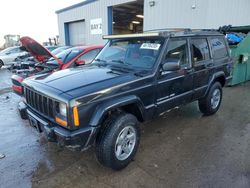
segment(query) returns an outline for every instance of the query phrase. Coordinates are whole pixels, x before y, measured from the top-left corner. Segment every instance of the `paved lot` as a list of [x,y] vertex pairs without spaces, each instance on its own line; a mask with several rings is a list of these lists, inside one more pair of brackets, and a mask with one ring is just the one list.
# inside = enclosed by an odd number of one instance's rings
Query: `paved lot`
[[142,126],[142,133],[141,144],[134,162],[119,173],[103,167],[97,163],[92,149],[86,152],[72,152],[65,149],[59,149],[54,143],[47,143],[44,137],[40,135],[24,121],[20,119],[17,113],[16,106],[20,98],[13,94],[7,93],[0,95],[0,153],[6,154],[6,158],[0,159],[0,187],[45,187],[131,187],[175,187],[180,188],[199,187],[203,188],[224,187],[250,188],[250,88],[250,83],[232,88],[225,88],[223,103],[220,110],[216,115],[209,117],[202,117],[197,108],[197,104],[194,103],[173,111],[153,121]]

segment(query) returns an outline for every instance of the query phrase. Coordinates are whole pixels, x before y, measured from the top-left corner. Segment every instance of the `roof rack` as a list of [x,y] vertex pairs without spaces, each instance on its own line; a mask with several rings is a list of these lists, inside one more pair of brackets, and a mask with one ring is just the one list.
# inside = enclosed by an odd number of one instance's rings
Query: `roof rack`
[[125,38],[129,38],[144,37],[156,37],[160,36],[160,33],[158,32],[153,32],[151,33],[147,32],[149,33],[144,33],[130,34],[114,35],[105,35],[104,34],[103,39],[112,39]]
[[189,31],[189,32],[193,30],[190,28],[163,28],[159,29],[146,30],[143,32],[153,32],[162,31],[166,31],[171,32],[171,31],[175,32],[178,31],[176,32],[181,31]]
[[105,35],[104,34],[103,39],[114,39],[129,38],[148,37],[165,37],[170,36],[175,37],[186,35],[216,35],[221,34],[215,29],[198,29],[180,28],[167,28],[163,29],[159,29],[151,30],[144,31],[144,33],[131,34],[113,35]]

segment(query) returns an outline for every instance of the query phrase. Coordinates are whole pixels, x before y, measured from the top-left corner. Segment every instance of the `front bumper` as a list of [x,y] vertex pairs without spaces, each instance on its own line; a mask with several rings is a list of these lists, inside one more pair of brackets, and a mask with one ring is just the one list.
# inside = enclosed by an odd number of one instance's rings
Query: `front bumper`
[[26,120],[27,118],[28,120],[27,108],[26,104],[22,101],[20,102],[19,102],[18,106],[18,110],[21,117],[21,118]]
[[30,125],[36,128],[38,132],[42,133],[43,132],[49,141],[58,143],[59,146],[66,147],[69,149],[76,151],[85,150],[89,148],[93,143],[93,139],[96,135],[97,132],[97,128],[93,127],[80,128],[80,129],[73,131],[68,130],[52,122],[50,122],[38,114],[34,112],[30,109],[26,107],[27,116],[30,122]]

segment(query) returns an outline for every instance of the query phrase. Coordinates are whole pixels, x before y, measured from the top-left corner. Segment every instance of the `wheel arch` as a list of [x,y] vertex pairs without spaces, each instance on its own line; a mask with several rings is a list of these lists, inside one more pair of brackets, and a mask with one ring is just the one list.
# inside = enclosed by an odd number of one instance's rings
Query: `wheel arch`
[[220,83],[222,87],[224,87],[226,82],[226,77],[224,72],[222,71],[215,73],[210,80],[208,87],[206,91],[205,96],[206,96],[210,89],[213,84],[213,83],[218,82]]
[[111,113],[119,111],[122,111],[133,114],[138,120],[138,121],[143,122],[144,120],[144,106],[140,99],[137,96],[133,95],[132,96],[128,96],[120,98],[113,99],[106,102],[98,106],[97,106],[96,110],[97,109],[94,114],[90,121],[90,125],[93,126],[99,126],[107,117]]

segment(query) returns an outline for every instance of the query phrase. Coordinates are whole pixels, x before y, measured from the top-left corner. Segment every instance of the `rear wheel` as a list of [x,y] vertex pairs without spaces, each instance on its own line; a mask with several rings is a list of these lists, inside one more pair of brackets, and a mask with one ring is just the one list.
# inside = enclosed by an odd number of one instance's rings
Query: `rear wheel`
[[215,82],[210,89],[208,93],[205,98],[199,100],[199,108],[201,112],[205,115],[211,115],[217,112],[220,106],[222,99],[222,87],[220,83],[219,82]]
[[115,170],[119,170],[125,168],[133,159],[136,153],[139,144],[140,136],[140,131],[136,117],[130,114],[123,113],[113,116],[107,121],[103,131],[97,139],[96,150],[96,155],[99,162],[103,165],[111,168]]
[[4,64],[2,60],[0,60],[0,70]]

